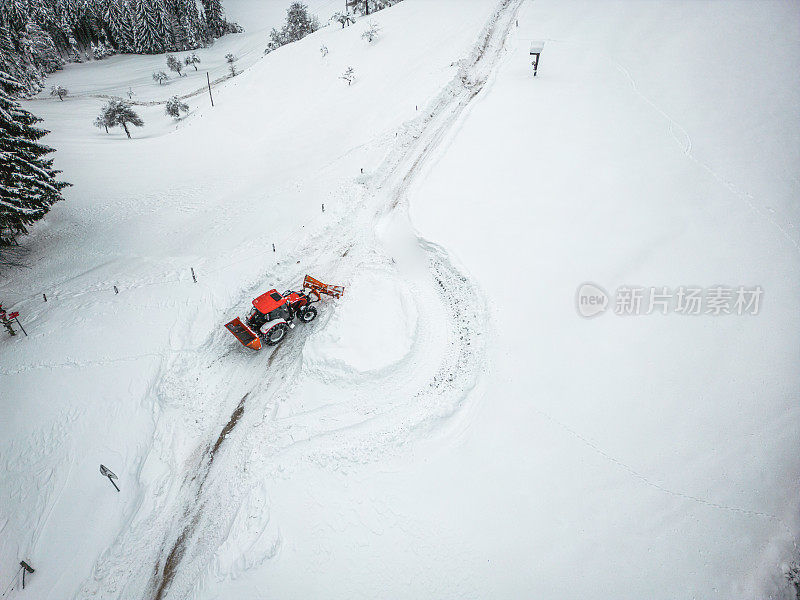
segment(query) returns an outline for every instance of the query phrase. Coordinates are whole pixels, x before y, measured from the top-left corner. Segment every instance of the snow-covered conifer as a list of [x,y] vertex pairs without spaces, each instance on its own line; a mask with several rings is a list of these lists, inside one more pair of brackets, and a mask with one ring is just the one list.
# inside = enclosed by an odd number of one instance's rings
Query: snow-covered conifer
[[44,31],[34,21],[30,21],[26,24],[25,31],[25,36],[23,42],[26,46],[25,50],[34,66],[46,73],[50,73],[54,72],[62,67],[64,62],[57,50],[52,38],[48,33]]
[[91,49],[92,55],[95,60],[100,60],[106,57],[114,54],[114,50],[106,46],[102,41],[97,44],[91,44]]
[[287,10],[286,22],[280,31],[273,28],[270,34],[270,42],[267,49],[267,52],[271,51],[278,47],[301,39],[319,28],[319,22],[316,16],[309,13],[307,5],[300,2],[293,2]]
[[155,54],[163,52],[171,43],[171,36],[168,30],[167,18],[162,0],[137,0],[138,9],[135,13],[134,28],[135,49],[136,53]]
[[62,199],[61,190],[69,184],[55,180],[59,172],[52,168],[52,159],[44,158],[55,150],[38,142],[48,132],[35,126],[41,120],[22,108],[12,97],[20,92],[21,85],[5,73],[0,71],[0,154],[4,157],[0,164],[0,231],[7,232],[0,240],[4,244],[11,243],[17,235],[26,233],[29,225],[44,217],[54,202]]
[[167,101],[165,109],[166,114],[176,119],[180,117],[181,112],[188,112],[189,106],[181,101],[177,96],[173,96]]
[[203,7],[206,24],[209,30],[214,37],[219,37],[225,33],[225,23],[223,10],[220,0],[202,0]]
[[70,59],[77,63],[83,62],[80,49],[77,40],[71,35],[68,39]]

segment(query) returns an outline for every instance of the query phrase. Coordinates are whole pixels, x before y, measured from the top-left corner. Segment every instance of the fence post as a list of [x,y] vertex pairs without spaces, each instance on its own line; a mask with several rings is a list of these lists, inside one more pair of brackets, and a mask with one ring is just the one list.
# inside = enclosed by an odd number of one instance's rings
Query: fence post
[[15,320],[17,324],[23,332],[27,338],[27,336],[28,336],[26,331],[19,321],[18,317],[15,317]]

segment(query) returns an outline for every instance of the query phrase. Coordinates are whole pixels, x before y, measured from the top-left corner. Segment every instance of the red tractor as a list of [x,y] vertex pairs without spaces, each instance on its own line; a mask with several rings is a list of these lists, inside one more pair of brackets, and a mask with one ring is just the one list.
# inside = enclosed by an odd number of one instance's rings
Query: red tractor
[[244,345],[255,350],[262,349],[262,340],[268,345],[276,345],[284,339],[289,329],[294,327],[295,317],[304,323],[310,323],[317,315],[317,309],[311,304],[321,300],[321,295],[325,294],[338,298],[344,293],[344,287],[328,285],[306,275],[301,291],[287,291],[282,294],[273,289],[259,296],[252,301],[253,307],[243,323],[238,317],[226,324],[226,328]]

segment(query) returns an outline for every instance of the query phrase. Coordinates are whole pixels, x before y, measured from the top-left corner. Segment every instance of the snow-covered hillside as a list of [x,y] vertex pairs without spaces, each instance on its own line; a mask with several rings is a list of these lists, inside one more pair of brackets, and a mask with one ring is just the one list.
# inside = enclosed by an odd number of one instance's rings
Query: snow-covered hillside
[[[45,120],[57,165],[74,185],[24,242],[19,267],[2,271],[0,302],[20,312],[29,337],[0,335],[0,589],[9,597],[64,598],[792,598],[781,569],[797,556],[800,460],[798,261],[800,11],[794,2],[407,0],[370,17],[382,30],[371,45],[361,38],[365,20],[344,29],[333,25],[262,57],[267,31],[282,19],[284,3],[225,0],[227,15],[246,29],[203,51],[200,70],[160,87],[150,77],[165,57],[122,56],[65,69],[51,77],[74,93],[63,102],[42,96],[24,105]],[[615,315],[584,319],[576,311],[576,290],[587,281],[613,292],[622,286],[763,288],[758,315]],[[347,287],[343,299],[322,302],[316,322],[297,326],[281,346],[256,353],[240,346],[222,326],[264,290],[297,288],[305,273]],[[145,128],[108,134],[91,125],[107,94],[122,94],[133,87]],[[223,75],[228,51],[238,55],[242,74],[214,86],[214,108],[201,86]],[[189,94],[190,114],[177,122],[164,115],[162,100]],[[528,48],[533,40],[545,41],[538,77],[532,77]],[[21,592],[17,572],[20,559],[36,567]],[[119,493],[98,473],[101,462],[119,475]],[[309,7],[326,18],[340,4],[321,0]],[[356,72],[352,86],[339,77],[349,66]]]

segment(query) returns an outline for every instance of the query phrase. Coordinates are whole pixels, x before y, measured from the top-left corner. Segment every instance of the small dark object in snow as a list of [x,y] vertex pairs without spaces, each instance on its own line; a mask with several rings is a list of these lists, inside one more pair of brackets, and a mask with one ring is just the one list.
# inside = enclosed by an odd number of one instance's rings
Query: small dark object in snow
[[24,561],[20,561],[20,565],[22,572],[22,589],[25,589],[25,573],[33,573],[36,571],[29,564]]
[[118,479],[116,475],[101,463],[100,468],[100,472],[103,476],[107,477],[117,491],[120,492],[120,489],[113,480]]

